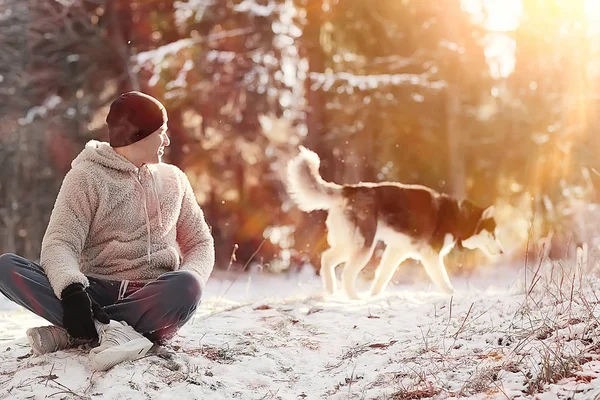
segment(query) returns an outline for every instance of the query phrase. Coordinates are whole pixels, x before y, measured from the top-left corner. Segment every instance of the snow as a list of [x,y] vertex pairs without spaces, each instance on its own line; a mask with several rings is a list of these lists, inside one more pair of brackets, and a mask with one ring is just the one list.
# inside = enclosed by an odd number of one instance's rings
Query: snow
[[169,91],[178,88],[186,88],[187,84],[186,78],[188,72],[194,68],[194,62],[191,60],[186,60],[183,66],[179,72],[175,80],[168,82],[164,87]]
[[159,47],[155,49],[141,52],[132,57],[140,66],[146,63],[150,62],[155,65],[161,63],[167,56],[176,54],[183,49],[188,48],[192,46],[200,40],[192,38],[187,38],[175,41]]
[[[207,286],[204,299],[195,316],[168,347],[175,354],[171,361],[154,356],[119,365],[107,372],[91,373],[85,350],[75,349],[42,356],[31,356],[24,335],[26,328],[47,323],[0,298],[0,398],[155,399],[188,398],[232,399],[306,399],[493,398],[553,399],[592,398],[600,394],[600,359],[597,355],[598,339],[597,278],[582,278],[577,269],[541,268],[542,272],[515,267],[486,268],[469,278],[452,277],[457,290],[453,297],[439,294],[426,279],[414,278],[389,288],[382,297],[349,302],[341,295],[323,297],[319,279],[308,267],[296,274],[269,275],[259,271],[234,277],[216,273]],[[553,375],[556,383],[535,385],[537,377]],[[537,396],[527,393],[527,386],[539,387]],[[561,374],[557,373],[569,362],[572,368]]]
[[261,5],[257,3],[253,0],[243,0],[242,2],[234,6],[233,9],[234,11],[247,13],[257,15],[255,16],[267,17],[275,12],[277,8],[277,2],[271,1],[265,6]]
[[346,72],[340,72],[336,73],[329,71],[324,73],[316,72],[311,72],[310,77],[314,82],[310,90],[320,89],[327,91],[336,84],[341,85],[349,90],[353,88],[357,88],[361,90],[372,90],[385,85],[413,85],[438,90],[447,86],[446,82],[442,80],[434,81],[429,80],[427,74],[385,74],[363,75],[358,75]]
[[224,63],[224,64],[233,62],[238,55],[239,54],[234,52],[224,51],[211,50],[207,52],[206,60],[210,62],[219,61],[217,62]]
[[208,8],[214,4],[214,0],[189,0],[187,1],[176,1],[173,3],[175,10],[174,17],[175,15],[175,23],[177,27],[181,27],[194,15],[194,21],[197,22],[201,20],[205,13]]
[[454,42],[446,40],[441,40],[439,44],[441,47],[446,48],[454,52],[457,52],[463,54],[465,53],[465,48],[461,46]]
[[[131,57],[131,61],[136,68],[146,68],[152,71],[153,75],[148,82],[150,86],[155,86],[159,81],[162,70],[170,66],[172,57],[178,54],[181,50],[191,48],[197,44],[203,42],[209,42],[237,36],[242,36],[251,33],[253,29],[234,29],[227,31],[219,32],[208,35],[204,37],[188,38],[178,40],[156,48],[156,49],[141,52]],[[180,87],[180,82],[176,85]]]
[[46,117],[47,113],[55,108],[62,102],[62,97],[55,95],[50,95],[40,106],[35,106],[28,110],[25,117],[19,119],[18,121],[21,126],[24,126],[30,124],[38,117]]

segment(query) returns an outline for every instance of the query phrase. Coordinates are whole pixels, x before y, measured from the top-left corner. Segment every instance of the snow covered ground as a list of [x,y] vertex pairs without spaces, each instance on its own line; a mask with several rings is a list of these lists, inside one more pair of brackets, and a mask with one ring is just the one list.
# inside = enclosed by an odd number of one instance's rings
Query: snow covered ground
[[348,301],[341,297],[323,298],[320,293],[320,281],[307,268],[297,275],[276,277],[257,273],[239,277],[233,281],[216,276],[209,282],[204,300],[195,317],[168,347],[175,354],[171,361],[154,356],[117,366],[108,372],[92,373],[85,350],[75,349],[44,356],[31,356],[25,337],[26,329],[46,322],[0,298],[0,399],[365,399],[486,398],[593,399],[600,395],[599,298],[595,295],[600,283],[596,278],[585,278],[569,269],[555,268],[552,274],[507,267],[481,271],[477,277],[452,279],[457,289],[453,297],[438,294],[427,282],[389,287],[385,295],[370,300]]

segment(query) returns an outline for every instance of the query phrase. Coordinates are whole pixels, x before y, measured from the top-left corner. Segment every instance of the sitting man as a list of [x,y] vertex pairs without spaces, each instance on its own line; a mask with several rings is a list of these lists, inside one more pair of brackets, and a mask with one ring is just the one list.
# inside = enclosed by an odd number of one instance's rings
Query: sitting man
[[87,343],[100,344],[90,350],[90,363],[95,370],[106,370],[121,362],[143,357],[155,343],[160,344],[170,338],[193,316],[214,264],[214,243],[212,235],[186,175],[178,167],[160,162],[165,149],[170,143],[167,133],[167,114],[163,105],[151,96],[138,92],[128,92],[117,98],[111,105],[107,118],[110,143],[91,140],[74,161],[62,184],[43,239],[39,265],[14,254],[0,255],[0,293],[54,325],[28,329],[27,338],[35,354],[43,354]]

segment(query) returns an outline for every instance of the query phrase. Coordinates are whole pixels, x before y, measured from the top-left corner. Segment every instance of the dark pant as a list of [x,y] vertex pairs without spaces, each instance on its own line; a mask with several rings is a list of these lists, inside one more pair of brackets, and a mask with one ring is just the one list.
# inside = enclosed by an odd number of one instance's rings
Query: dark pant
[[[174,271],[163,274],[149,283],[145,282],[131,281],[125,286],[122,281],[111,281],[88,277],[89,285],[87,291],[91,298],[98,302],[113,320],[124,321],[153,341],[161,343],[169,339],[192,317],[201,298],[201,286],[195,275],[188,271]],[[0,258],[0,292],[9,299],[54,324],[61,327],[63,314],[60,300],[56,297],[44,272],[39,265],[15,254],[2,254]],[[123,288],[127,288],[123,294]]]

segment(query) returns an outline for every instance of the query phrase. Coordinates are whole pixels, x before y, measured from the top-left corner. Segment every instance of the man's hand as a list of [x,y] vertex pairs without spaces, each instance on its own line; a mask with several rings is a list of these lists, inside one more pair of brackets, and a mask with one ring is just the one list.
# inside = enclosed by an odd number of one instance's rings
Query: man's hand
[[63,326],[73,338],[94,340],[99,338],[94,323],[94,318],[100,322],[106,324],[110,323],[110,318],[97,302],[91,299],[85,290],[84,286],[80,283],[73,283],[66,287],[61,293],[61,302],[63,310]]

